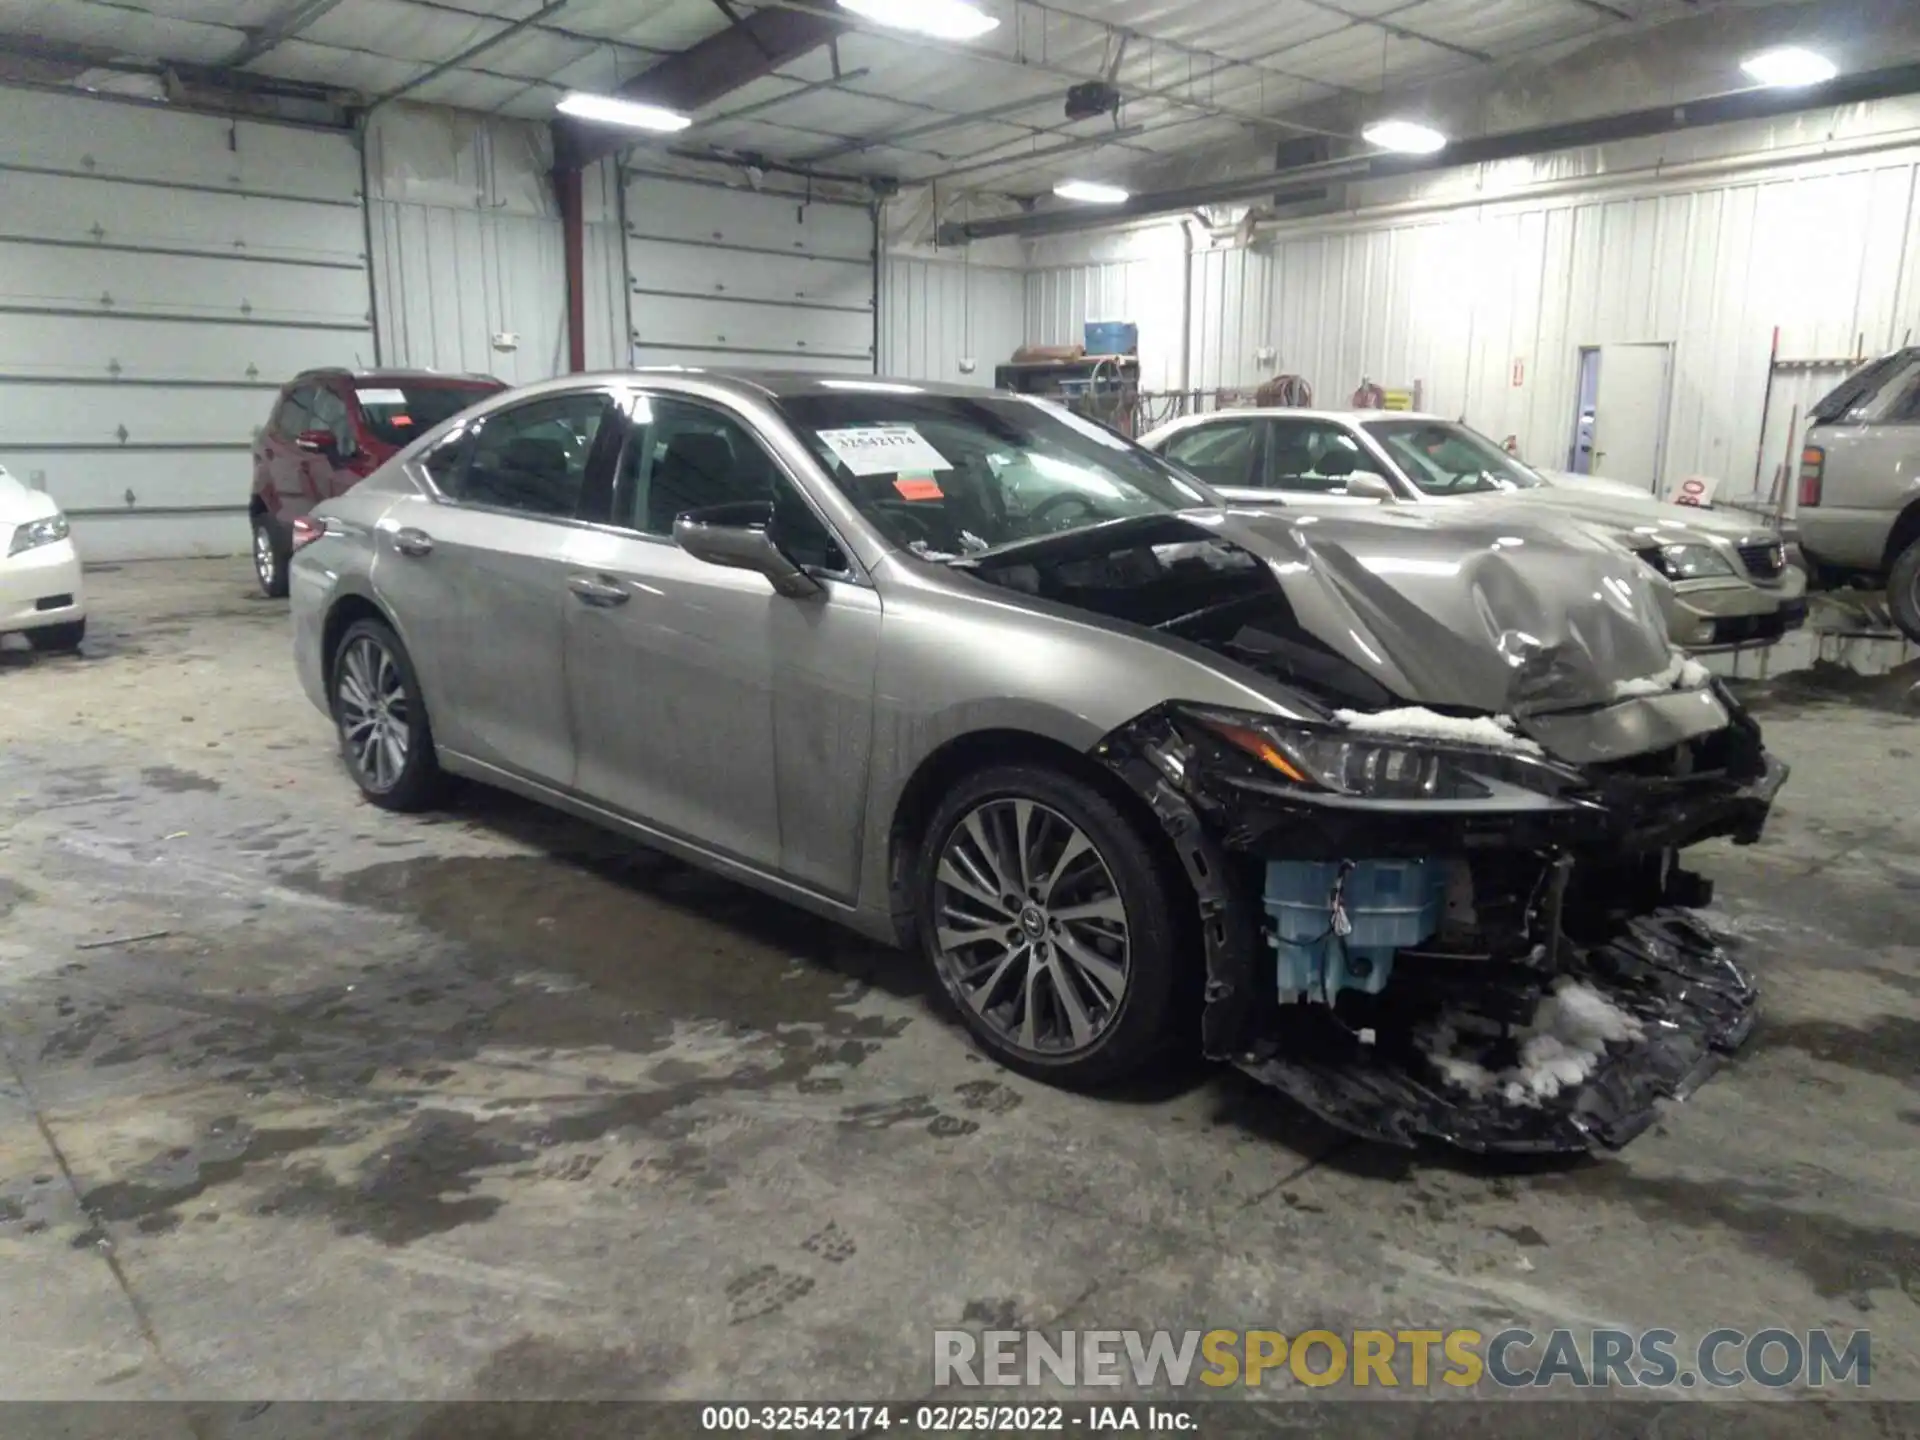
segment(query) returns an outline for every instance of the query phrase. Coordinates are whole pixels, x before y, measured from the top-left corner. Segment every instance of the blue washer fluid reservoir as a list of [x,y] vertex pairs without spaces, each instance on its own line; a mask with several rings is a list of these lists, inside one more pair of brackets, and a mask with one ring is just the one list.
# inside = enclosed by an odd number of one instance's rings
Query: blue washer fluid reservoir
[[1350,989],[1378,995],[1389,983],[1395,950],[1419,944],[1436,933],[1445,903],[1448,870],[1443,862],[1430,858],[1413,860],[1334,861],[1273,861],[1267,867],[1264,901],[1270,924],[1269,940],[1276,952],[1278,996],[1283,1003],[1333,1003],[1340,991]]

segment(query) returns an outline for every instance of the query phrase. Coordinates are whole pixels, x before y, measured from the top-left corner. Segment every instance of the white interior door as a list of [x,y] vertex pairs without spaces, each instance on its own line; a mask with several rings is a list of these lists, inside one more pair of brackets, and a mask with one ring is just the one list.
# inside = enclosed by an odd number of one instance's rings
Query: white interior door
[[1671,350],[1667,344],[1620,344],[1600,346],[1597,387],[1592,428],[1592,473],[1645,488],[1656,495],[1660,491],[1662,457],[1668,408]]

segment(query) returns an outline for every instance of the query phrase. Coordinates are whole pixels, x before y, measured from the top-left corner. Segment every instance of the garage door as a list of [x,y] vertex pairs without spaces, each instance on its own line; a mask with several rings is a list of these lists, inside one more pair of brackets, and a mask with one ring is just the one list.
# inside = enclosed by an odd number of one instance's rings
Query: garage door
[[71,515],[88,559],[147,558],[244,551],[252,431],[265,420],[278,384],[304,367],[374,363],[358,153],[345,135],[185,114],[153,107],[0,87],[0,465],[52,495]]
[[871,375],[875,364],[875,223],[869,207],[798,199],[631,172],[627,178],[627,254],[635,365],[786,367]]

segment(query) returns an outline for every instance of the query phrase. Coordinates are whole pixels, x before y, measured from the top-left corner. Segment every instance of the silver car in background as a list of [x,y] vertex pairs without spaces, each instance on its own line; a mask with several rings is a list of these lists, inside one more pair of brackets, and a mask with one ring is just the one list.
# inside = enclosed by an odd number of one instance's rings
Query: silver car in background
[[[1482,1147],[1554,1148],[1627,1139],[1677,1087],[1746,1033],[1752,989],[1680,907],[1706,895],[1672,856],[1708,836],[1756,839],[1784,774],[1733,697],[1669,648],[1646,567],[1534,506],[1400,507],[1305,519],[1229,508],[1203,486],[1106,429],[1036,400],[890,380],[648,371],[568,378],[507,393],[447,422],[313,516],[290,566],[296,657],[305,689],[334,720],[350,773],[373,804],[400,811],[434,805],[449,775],[492,783],[592,820],[886,941],[918,947],[975,1040],[1004,1063],[1062,1084],[1109,1082],[1190,1038],[1353,1130],[1403,1140],[1430,1133]],[[1523,1104],[1487,1100],[1441,1050],[1470,1031],[1461,1016],[1550,1006],[1566,985],[1615,986],[1628,977],[1606,1075]]]
[[1670,583],[1662,598],[1672,640],[1695,654],[1771,644],[1806,621],[1806,576],[1788,564],[1782,536],[1757,520],[1662,502],[1646,490],[1603,478],[1529,468],[1468,426],[1436,417],[1398,412],[1355,412],[1266,409],[1217,411],[1176,420],[1144,437],[1142,442],[1239,502],[1318,506],[1358,503],[1479,503],[1495,495],[1552,508],[1574,521],[1598,527],[1637,554]]

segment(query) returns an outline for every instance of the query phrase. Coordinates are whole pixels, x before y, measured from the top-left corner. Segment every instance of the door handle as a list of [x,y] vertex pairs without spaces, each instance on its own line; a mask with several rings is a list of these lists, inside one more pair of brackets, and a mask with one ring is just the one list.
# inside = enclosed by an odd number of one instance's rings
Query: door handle
[[586,576],[574,576],[569,579],[568,587],[583,603],[599,608],[611,608],[627,604],[631,597],[629,591],[618,584]]
[[418,528],[406,527],[394,533],[394,548],[401,554],[409,557],[420,558],[428,555],[434,550],[434,542],[431,536]]

